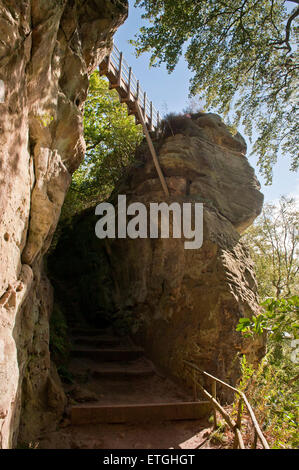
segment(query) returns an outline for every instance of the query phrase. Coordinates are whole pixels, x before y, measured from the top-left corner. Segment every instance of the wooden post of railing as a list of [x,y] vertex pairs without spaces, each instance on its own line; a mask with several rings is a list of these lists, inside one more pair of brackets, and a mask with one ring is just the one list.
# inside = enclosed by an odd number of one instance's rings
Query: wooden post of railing
[[116,89],[119,95],[120,101],[122,103],[127,103],[129,115],[135,115],[137,125],[141,122],[137,115],[135,108],[135,100],[140,107],[145,123],[150,131],[153,132],[160,122],[160,117],[146,93],[141,90],[140,83],[135,77],[133,73],[132,67],[129,66],[124,59],[123,53],[114,45],[109,55],[106,55],[103,61],[99,66],[99,72],[101,76],[106,75],[109,81],[109,89]]
[[138,79],[137,82],[137,89],[136,100],[138,106],[139,101],[140,85],[140,83]]
[[[216,381],[214,380],[212,380],[212,396],[216,401]],[[215,408],[213,408],[214,425],[214,428],[217,429],[217,412]]]
[[146,92],[144,92],[144,118],[146,123],[147,114],[146,110],[147,96]]
[[122,71],[123,55],[122,51],[121,53],[120,51],[119,65],[118,78],[117,85],[119,86],[121,85]]
[[231,418],[230,417],[230,416],[218,402],[212,396],[200,383],[201,382],[197,382],[198,386],[202,392],[204,396],[206,396],[211,403],[212,403],[213,407],[215,407],[223,417],[232,431],[235,429],[235,424]]
[[243,405],[246,406],[255,430],[254,439],[252,444],[252,448],[256,448],[258,439],[264,449],[270,449],[269,445],[260,428],[256,418],[245,394],[241,391],[235,388],[214,376],[202,370],[194,364],[188,361],[184,360],[182,361],[190,368],[207,377],[216,382],[217,382],[235,392],[239,396],[238,411],[237,422],[233,421],[230,416],[212,395],[203,387],[198,380],[197,384],[199,388],[212,404],[215,409],[220,413],[230,428],[235,434],[234,447],[239,447],[241,449],[245,449],[244,442],[241,434],[242,420]]
[[256,449],[257,443],[258,435],[256,430],[254,430],[254,439],[252,445],[252,449]]
[[197,371],[193,370],[193,397],[195,402],[197,399],[197,385],[196,376],[196,372]]
[[235,434],[233,448],[238,448],[239,446],[242,450],[243,449],[245,448],[242,436],[241,435],[242,418],[243,404],[243,400],[241,397],[239,400],[238,407],[238,411],[235,429]]
[[242,392],[242,397],[249,413],[254,426],[256,431],[258,435],[258,437],[261,442],[264,449],[269,449],[269,447],[268,443],[263,434],[260,428],[253,411],[245,395]]
[[150,129],[152,132],[153,128],[153,105],[151,100],[150,105]]
[[131,87],[132,71],[132,67],[129,67],[129,72],[128,87],[128,96],[127,94],[128,100],[130,100],[131,91]]
[[108,56],[107,65],[107,71],[109,74],[110,70],[111,58],[111,52]]

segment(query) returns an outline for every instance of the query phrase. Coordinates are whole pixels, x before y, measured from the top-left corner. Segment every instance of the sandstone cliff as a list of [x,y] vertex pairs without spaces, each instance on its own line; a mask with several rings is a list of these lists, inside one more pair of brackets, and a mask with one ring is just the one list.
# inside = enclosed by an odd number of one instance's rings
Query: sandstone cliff
[[[150,357],[167,372],[190,383],[182,359],[194,361],[202,368],[234,385],[240,374],[239,354],[247,352],[252,361],[257,361],[264,351],[262,340],[256,343],[244,340],[236,328],[239,318],[258,312],[257,288],[252,263],[245,247],[240,240],[240,235],[261,211],[263,200],[259,184],[246,157],[246,144],[239,134],[233,136],[217,115],[200,113],[191,117],[176,117],[165,122],[163,133],[155,143],[170,192],[169,200],[165,198],[146,143],[138,149],[136,162],[111,198],[111,202],[116,203],[118,194],[126,194],[128,204],[141,201],[147,206],[152,202],[202,202],[204,206],[204,242],[200,249],[184,250],[184,239],[121,239],[101,241],[95,238],[94,229],[97,219],[93,210],[80,215],[71,228],[66,231],[49,263],[54,278],[65,285],[61,297],[67,292],[72,292],[72,298],[67,298],[67,304],[71,305],[70,320],[84,310],[86,319],[93,322],[107,321],[107,312],[129,326],[137,341],[144,346]],[[92,312],[88,310],[87,297],[92,298]]]
[[4,102],[0,104],[0,323],[0,447],[7,448],[16,444],[20,425],[19,441],[30,441],[64,409],[64,396],[56,373],[50,362],[49,347],[49,318],[52,302],[52,289],[43,271],[43,256],[48,249],[59,218],[62,204],[71,179],[71,174],[78,166],[85,152],[82,124],[82,112],[88,88],[88,76],[110,50],[112,35],[127,16],[127,0],[0,0],[0,80],[4,82],[5,93]]
[[[247,343],[235,329],[240,317],[250,316],[258,310],[255,278],[252,264],[247,251],[240,241],[240,235],[253,221],[261,211],[263,200],[259,184],[246,157],[246,144],[239,134],[233,136],[217,115],[200,113],[189,118],[174,119],[167,122],[165,131],[169,136],[160,143],[159,157],[170,192],[170,201],[189,202],[202,202],[204,206],[204,245],[198,250],[184,250],[184,240],[116,240],[110,247],[111,264],[119,287],[117,303],[121,309],[128,310],[138,318],[136,336],[156,362],[179,378],[184,378],[188,381],[182,359],[194,361],[203,369],[231,383],[235,383],[239,375],[239,354],[252,348],[252,361],[257,360],[263,350],[262,342],[258,344]],[[128,203],[136,200],[146,202],[163,200],[163,194],[151,160],[145,147],[139,154],[144,163],[131,171],[119,192],[128,195]]]

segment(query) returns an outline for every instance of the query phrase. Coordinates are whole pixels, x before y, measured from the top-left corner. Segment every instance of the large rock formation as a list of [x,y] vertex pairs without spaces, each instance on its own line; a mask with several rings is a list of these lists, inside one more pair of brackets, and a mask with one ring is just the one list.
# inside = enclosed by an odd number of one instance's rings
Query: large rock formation
[[55,369],[51,367],[49,351],[49,318],[52,300],[52,290],[43,271],[43,257],[49,246],[59,218],[62,204],[71,179],[71,174],[78,166],[85,152],[82,124],[82,112],[88,88],[89,76],[110,49],[112,35],[127,16],[127,0],[0,0],[0,78],[4,85],[5,93],[4,100],[0,104],[0,272],[0,447],[7,448],[16,443],[19,428],[21,407],[20,441],[28,441],[38,434],[64,408],[64,398]]
[[[240,368],[239,354],[247,352],[254,362],[263,354],[263,344],[244,340],[236,328],[239,319],[244,316],[249,317],[258,311],[256,283],[252,264],[247,250],[240,240],[240,235],[253,221],[261,211],[263,200],[259,184],[246,157],[246,143],[239,134],[233,136],[217,115],[200,113],[192,116],[172,118],[165,125],[164,135],[158,143],[160,161],[170,192],[169,202],[202,202],[204,206],[204,240],[201,249],[184,249],[184,239],[162,239],[116,240],[109,244],[110,261],[113,277],[118,286],[115,297],[117,308],[135,318],[135,336],[155,361],[175,376],[189,380],[182,360],[187,359],[195,362],[203,369],[233,384],[239,376]],[[147,148],[143,146],[138,152],[141,163],[131,170],[118,192],[127,195],[127,204],[137,201],[147,204],[166,200]]]
[[129,326],[137,341],[146,348],[148,355],[167,373],[191,383],[182,359],[194,361],[202,368],[234,385],[240,374],[240,354],[246,352],[254,363],[264,353],[263,340],[256,342],[246,340],[235,330],[240,317],[250,317],[259,310],[254,272],[248,252],[239,237],[261,211],[263,200],[259,184],[246,157],[246,144],[239,134],[233,136],[217,115],[200,113],[191,117],[175,117],[165,122],[162,134],[155,142],[170,194],[169,199],[165,197],[146,143],[138,149],[136,162],[111,198],[111,202],[117,204],[119,194],[127,196],[127,203],[142,202],[148,207],[151,202],[204,203],[203,246],[199,249],[184,249],[184,239],[133,239],[97,240],[94,230],[97,219],[94,209],[82,213],[65,232],[55,252],[49,261],[54,283],[63,288],[59,295],[71,309],[69,316],[70,321],[84,311],[87,321],[100,323],[102,319],[107,322],[107,311],[122,326]]

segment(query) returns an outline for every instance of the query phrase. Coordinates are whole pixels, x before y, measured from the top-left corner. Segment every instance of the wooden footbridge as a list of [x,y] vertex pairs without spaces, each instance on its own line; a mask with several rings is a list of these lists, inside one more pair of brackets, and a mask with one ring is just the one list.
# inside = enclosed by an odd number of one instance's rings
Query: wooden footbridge
[[150,132],[158,128],[160,123],[160,116],[153,104],[148,98],[147,93],[141,89],[140,83],[133,74],[132,67],[130,67],[115,44],[114,45],[110,55],[106,57],[99,67],[99,71],[100,75],[104,75],[108,78],[110,89],[116,89],[119,95],[121,103],[126,103],[128,108],[129,115],[134,115],[136,120],[136,124],[141,124],[158,174],[164,192],[167,198],[169,193],[166,181],[159,163],[157,155],[150,135]]
[[[158,112],[153,104],[149,99],[146,92],[142,90],[140,83],[135,76],[132,70],[124,58],[122,51],[121,53],[115,44],[114,45],[110,55],[104,59],[99,68],[100,74],[108,77],[110,89],[116,89],[120,97],[120,101],[127,104],[129,112],[129,115],[135,115],[136,121],[139,125],[145,123],[149,131],[154,131],[159,126],[160,120],[159,110]],[[142,116],[142,121],[140,118],[140,113],[137,111],[139,106]]]

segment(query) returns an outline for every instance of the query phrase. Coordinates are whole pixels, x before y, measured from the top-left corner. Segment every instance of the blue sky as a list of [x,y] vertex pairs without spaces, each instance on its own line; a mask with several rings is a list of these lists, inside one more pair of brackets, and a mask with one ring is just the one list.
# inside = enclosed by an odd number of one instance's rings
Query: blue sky
[[[140,81],[142,89],[145,90],[157,109],[163,114],[171,112],[180,112],[187,107],[189,100],[188,96],[189,92],[189,82],[191,75],[184,58],[182,58],[173,73],[169,74],[164,66],[152,68],[149,67],[149,54],[144,54],[137,59],[134,53],[134,47],[127,42],[133,38],[140,28],[144,23],[141,17],[142,10],[134,8],[134,0],[129,0],[130,7],[129,12],[129,17],[117,32],[114,39],[119,49],[123,51],[125,59],[133,68],[134,74]],[[252,166],[256,169],[256,173],[262,186],[262,191],[265,197],[266,202],[278,199],[283,194],[288,194],[299,198],[299,178],[298,174],[289,171],[289,159],[285,157],[280,158],[278,163],[274,169],[274,174],[272,186],[265,186],[256,166],[256,159],[253,155],[249,160]]]

